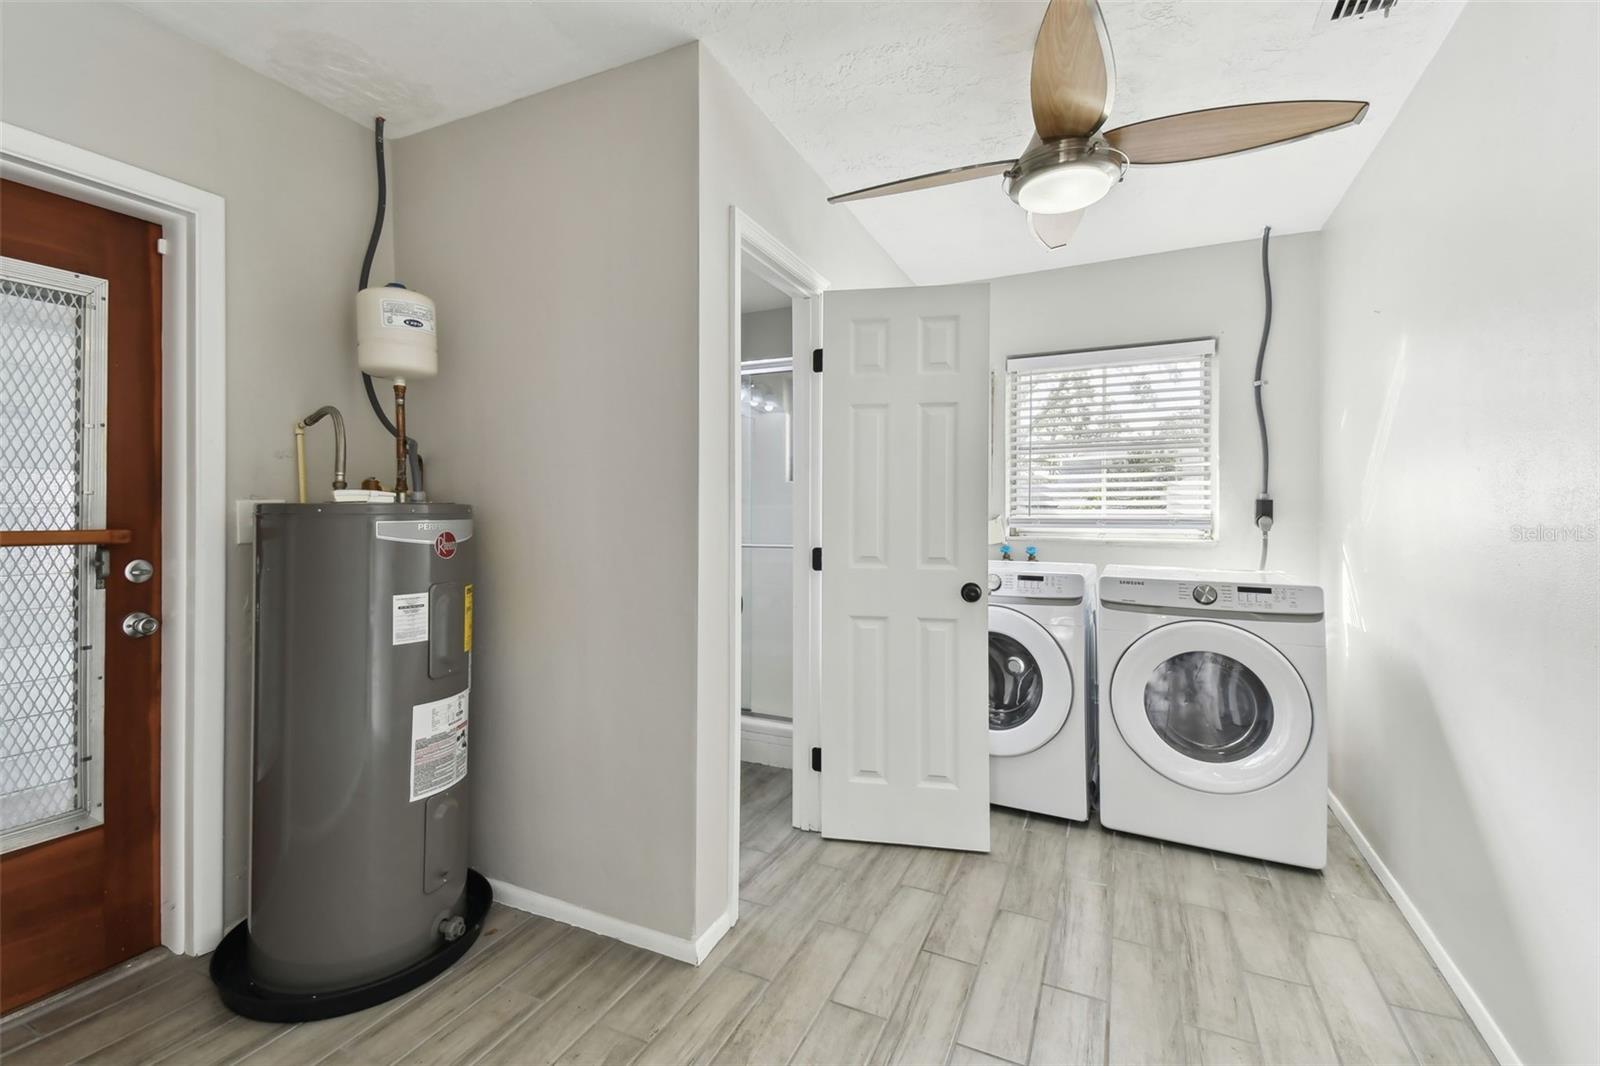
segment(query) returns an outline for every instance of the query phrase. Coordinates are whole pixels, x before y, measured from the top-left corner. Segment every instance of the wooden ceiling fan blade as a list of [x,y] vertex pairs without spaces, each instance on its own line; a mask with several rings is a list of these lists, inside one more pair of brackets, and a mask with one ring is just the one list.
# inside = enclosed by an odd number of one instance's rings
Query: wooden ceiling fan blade
[[960,167],[881,184],[829,197],[828,203],[840,203],[948,185],[1004,173],[1015,164],[1016,160],[1004,160]]
[[1109,116],[1115,84],[1114,63],[1109,39],[1097,0],[1050,0],[1034,47],[1030,87],[1031,108],[1038,136],[1044,140],[1089,136],[1099,129]]
[[1104,135],[1109,143],[1128,156],[1130,163],[1142,165],[1178,163],[1229,155],[1285,143],[1362,122],[1370,105],[1362,101],[1318,100],[1265,102],[1220,107],[1155,118],[1110,130]]
[[1062,214],[1044,214],[1030,213],[1029,218],[1032,230],[1038,240],[1048,249],[1057,249],[1067,245],[1086,213],[1086,209]]

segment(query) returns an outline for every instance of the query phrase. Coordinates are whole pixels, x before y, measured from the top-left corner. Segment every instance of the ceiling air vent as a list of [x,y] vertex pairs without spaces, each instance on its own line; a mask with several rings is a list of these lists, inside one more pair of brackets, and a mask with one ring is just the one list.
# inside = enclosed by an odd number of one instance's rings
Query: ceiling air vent
[[1331,24],[1359,21],[1370,16],[1380,15],[1387,18],[1399,0],[1326,0],[1321,6],[1319,24],[1325,26]]

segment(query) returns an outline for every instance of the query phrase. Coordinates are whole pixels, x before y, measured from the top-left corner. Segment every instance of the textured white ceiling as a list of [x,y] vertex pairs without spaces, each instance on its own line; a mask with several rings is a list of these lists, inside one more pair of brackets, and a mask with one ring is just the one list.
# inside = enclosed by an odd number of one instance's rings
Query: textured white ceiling
[[[736,2],[503,3],[243,2],[133,0],[135,6],[162,22],[364,124],[383,113],[394,137],[424,129],[700,38],[831,187],[840,191],[904,176],[1018,154],[1031,131],[1027,100],[1029,59],[1044,0],[957,2]],[[1090,213],[1068,248],[1051,253],[1036,244],[997,178],[837,208],[853,211],[914,280],[924,283],[959,281],[1250,238],[1266,223],[1285,233],[1320,228],[1363,163],[1461,10],[1456,0],[1401,0],[1391,18],[1319,29],[1316,0],[1110,0],[1103,5],[1118,64],[1113,126],[1171,112],[1256,100],[1319,97],[1364,98],[1373,104],[1364,125],[1300,143],[1224,160],[1130,171],[1124,183]]]

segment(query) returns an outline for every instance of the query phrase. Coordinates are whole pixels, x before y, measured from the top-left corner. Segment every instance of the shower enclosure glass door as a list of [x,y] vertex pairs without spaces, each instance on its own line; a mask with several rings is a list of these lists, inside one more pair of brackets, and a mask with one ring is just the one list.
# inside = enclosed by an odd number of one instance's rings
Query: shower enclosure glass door
[[742,642],[741,703],[744,713],[792,720],[793,544],[792,359],[753,359],[743,363],[740,401],[743,520]]

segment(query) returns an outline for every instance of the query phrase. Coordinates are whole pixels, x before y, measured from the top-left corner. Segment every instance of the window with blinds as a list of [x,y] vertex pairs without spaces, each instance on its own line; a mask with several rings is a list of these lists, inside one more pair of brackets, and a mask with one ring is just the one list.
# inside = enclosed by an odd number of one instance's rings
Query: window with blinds
[[1214,535],[1216,471],[1213,374],[1216,341],[1208,339],[1137,347],[1008,358],[1006,477],[1007,524],[1013,535],[1088,535],[1203,540]]

